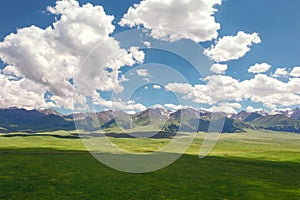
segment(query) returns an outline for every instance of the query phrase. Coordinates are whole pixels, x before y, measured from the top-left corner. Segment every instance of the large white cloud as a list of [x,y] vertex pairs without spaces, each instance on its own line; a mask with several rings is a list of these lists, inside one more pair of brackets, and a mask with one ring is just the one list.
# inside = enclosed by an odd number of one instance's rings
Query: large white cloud
[[241,91],[239,81],[229,76],[217,75],[212,75],[214,76],[209,76],[205,78],[206,84],[197,84],[193,86],[189,84],[185,83],[186,84],[180,83],[169,83],[166,87],[167,90],[184,95],[184,98],[188,99],[192,99],[195,103],[208,104],[212,105],[217,103],[223,101],[229,100],[238,101],[242,100],[243,94],[236,91]]
[[[119,68],[125,65],[133,66],[133,64],[143,62],[144,54],[135,47],[128,50],[120,48],[119,43],[109,35],[114,31],[113,16],[106,15],[102,6],[95,6],[88,4],[80,6],[78,2],[74,0],[62,0],[56,2],[55,7],[48,7],[48,11],[57,16],[58,20],[52,25],[44,29],[34,26],[18,29],[17,33],[8,35],[0,45],[0,59],[10,66],[9,69],[3,69],[7,73],[13,70],[26,80],[29,80],[40,86],[45,91],[49,91],[54,95],[51,100],[56,101],[58,107],[62,106],[70,108],[72,103],[73,87],[69,80],[72,78],[74,83],[81,85],[80,89],[85,90],[85,95],[91,95],[94,89],[98,89],[106,91],[113,90],[120,92],[122,88],[119,83],[125,80],[119,76]],[[79,65],[84,62],[81,73],[78,77],[77,74],[80,70]],[[86,60],[88,54],[94,49],[93,53]],[[112,69],[107,72],[106,67]],[[31,91],[30,87],[25,89]],[[95,84],[100,81],[100,84]]]
[[[271,67],[272,66],[266,63],[258,63],[254,65],[249,68],[248,71],[250,73],[255,73],[257,74],[267,72]],[[278,71],[277,72],[278,74]]]
[[257,33],[248,34],[244,32],[240,31],[236,36],[225,36],[217,40],[216,44],[212,46],[204,51],[204,54],[208,56],[212,59],[217,62],[223,62],[231,60],[236,60],[242,57],[247,53],[250,51],[250,47],[254,44],[258,44],[262,41]]
[[122,26],[128,25],[130,27],[138,26],[142,25],[146,28],[151,30],[151,35],[153,38],[170,41],[176,41],[182,39],[190,39],[196,42],[200,42],[209,41],[217,38],[218,34],[217,32],[220,28],[220,24],[215,21],[214,14],[217,10],[214,6],[221,4],[221,0],[150,0],[143,0],[140,4],[136,4],[128,10],[120,22]]
[[283,82],[276,79],[268,76],[264,74],[258,74],[252,79],[241,82],[241,86],[244,90],[244,97],[251,100],[255,102],[261,102],[266,106],[270,108],[275,108],[279,106],[295,106],[300,104],[300,95],[299,97],[300,92],[296,85],[300,83],[300,78],[291,79],[287,82]]
[[[240,106],[235,106],[237,102],[241,102],[245,100],[250,100],[254,102],[258,102],[263,104],[267,107],[273,109],[280,107],[300,106],[300,92],[299,88],[300,82],[300,78],[291,78],[288,82],[284,82],[264,74],[257,74],[254,78],[242,81],[237,80],[229,76],[219,75],[209,76],[205,78],[207,84],[205,85],[197,84],[193,86],[188,84],[175,83],[171,83],[166,86],[170,91],[176,92],[184,95],[185,98],[190,99],[197,103],[203,103],[212,105],[212,108],[219,110],[223,108],[228,111],[232,111]],[[177,86],[184,86],[185,90]],[[228,104],[228,102],[236,102],[233,104]]]
[[300,77],[300,67],[294,67],[291,72],[290,75],[296,77]]
[[[42,88],[35,83],[31,81],[24,79],[23,79],[19,81],[15,81],[13,77],[0,74],[0,85],[2,89],[0,91],[0,105],[5,108],[15,106],[21,108],[31,109],[38,108],[53,106],[54,106],[54,104],[49,102],[50,103],[46,103],[43,97],[45,92],[44,92],[43,88]],[[32,88],[29,91],[28,88]]]

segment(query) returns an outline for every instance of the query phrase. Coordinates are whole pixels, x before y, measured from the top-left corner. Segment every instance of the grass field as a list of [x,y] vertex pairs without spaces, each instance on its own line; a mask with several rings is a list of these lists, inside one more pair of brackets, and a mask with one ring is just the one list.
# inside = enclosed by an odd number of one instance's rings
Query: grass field
[[[212,152],[205,159],[199,159],[198,154],[205,134],[200,134],[185,154],[178,160],[166,168],[154,172],[143,174],[130,174],[117,171],[102,164],[87,152],[80,139],[76,138],[72,133],[59,131],[51,133],[43,133],[31,136],[17,133],[12,134],[8,137],[4,135],[0,136],[0,199],[143,199],[289,199],[300,200],[300,135],[262,131],[250,131],[246,133],[236,134],[223,134]],[[148,152],[168,143],[170,139],[148,139],[110,138],[114,143],[123,148],[135,152]]]

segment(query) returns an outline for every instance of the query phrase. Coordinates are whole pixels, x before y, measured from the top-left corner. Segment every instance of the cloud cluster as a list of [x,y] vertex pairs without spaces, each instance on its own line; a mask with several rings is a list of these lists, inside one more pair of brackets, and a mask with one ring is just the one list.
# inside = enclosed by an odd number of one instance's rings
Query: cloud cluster
[[228,111],[239,108],[238,104],[229,104],[228,102],[237,103],[246,100],[250,100],[254,102],[258,102],[269,108],[274,109],[283,106],[283,107],[296,106],[300,104],[300,91],[298,87],[300,83],[300,78],[290,78],[288,82],[284,82],[264,74],[257,74],[254,78],[242,81],[237,80],[229,76],[219,75],[208,76],[204,80],[206,81],[206,85],[202,84],[197,84],[193,86],[188,84],[174,83],[169,83],[166,87],[168,90],[183,95],[183,98],[190,99],[197,103],[210,104],[215,110],[221,110],[221,107]]
[[145,27],[147,29],[151,30],[151,36],[156,39],[164,40],[173,42],[182,39],[190,39],[196,42],[200,42],[209,41],[217,38],[220,27],[220,24],[215,21],[214,14],[217,11],[215,6],[221,4],[221,0],[163,0],[165,1],[157,0],[144,0],[129,9],[120,22],[121,27],[126,25],[130,27],[141,26]]
[[135,103],[134,101],[126,101],[128,102],[113,100],[106,100],[102,98],[101,97],[99,93],[95,92],[94,91],[93,101],[94,105],[98,105],[103,106],[109,108],[113,110],[120,110],[125,111],[131,113],[137,111],[135,110],[141,111],[146,110],[146,107],[143,105],[139,103]]
[[[75,0],[61,0],[56,2],[55,7],[48,7],[48,11],[57,16],[58,20],[50,26],[44,29],[34,26],[18,29],[17,33],[8,35],[0,45],[0,59],[5,62],[8,66],[3,70],[3,74],[13,73],[37,85],[41,90],[31,96],[40,95],[47,91],[53,94],[51,100],[59,107],[72,108],[72,98],[74,86],[71,82],[82,85],[81,89],[86,90],[85,95],[90,95],[95,88],[106,91],[113,90],[121,91],[122,89],[119,83],[125,80],[119,76],[119,68],[125,65],[132,66],[133,64],[143,62],[144,54],[135,47],[128,50],[120,48],[119,42],[110,36],[115,27],[112,23],[114,17],[106,14],[102,6],[94,6],[90,4],[86,4],[82,6]],[[14,91],[15,98],[20,100],[11,104],[16,106],[21,105],[23,100]],[[27,84],[22,84],[24,90],[28,93],[33,92],[32,88]],[[40,100],[35,103],[37,107],[44,106],[45,102]],[[18,87],[21,83],[16,81],[9,83],[14,87]],[[81,63],[84,63],[81,72],[79,67]],[[94,87],[99,80],[98,88]],[[7,106],[3,102],[0,107]],[[9,100],[4,96],[4,102]],[[111,70],[106,70],[108,66]],[[86,59],[89,54],[91,55]]]
[[300,77],[300,67],[295,67],[293,68],[288,70],[287,68],[277,68],[273,75],[271,76],[276,77]]
[[261,39],[257,33],[248,34],[244,32],[240,31],[236,36],[225,36],[217,40],[216,44],[205,50],[204,53],[206,55],[212,59],[217,62],[224,62],[232,60],[236,60],[242,57],[247,53],[250,51],[250,47],[254,44],[258,44],[261,43]]

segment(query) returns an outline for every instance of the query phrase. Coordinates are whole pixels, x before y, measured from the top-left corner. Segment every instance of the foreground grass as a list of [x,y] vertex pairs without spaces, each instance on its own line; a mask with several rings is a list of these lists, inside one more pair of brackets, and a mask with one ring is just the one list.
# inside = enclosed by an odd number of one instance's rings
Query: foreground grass
[[[30,136],[0,137],[0,195],[0,199],[296,199],[300,199],[300,136],[291,134],[275,134],[271,132],[251,132],[243,134],[227,134],[223,135],[209,156],[204,159],[199,159],[197,155],[205,134],[200,134],[188,151],[178,160],[166,168],[148,174],[131,174],[119,172],[104,166],[87,153],[80,140],[70,137],[71,133],[65,132],[57,132],[50,135]],[[110,138],[114,143],[130,151],[148,152],[168,143],[169,139],[144,139]]]

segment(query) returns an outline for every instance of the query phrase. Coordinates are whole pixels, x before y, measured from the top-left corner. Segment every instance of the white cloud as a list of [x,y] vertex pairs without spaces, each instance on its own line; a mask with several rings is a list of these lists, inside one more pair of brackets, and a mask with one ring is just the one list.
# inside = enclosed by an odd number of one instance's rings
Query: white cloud
[[237,113],[236,109],[240,109],[242,106],[238,103],[231,103],[223,102],[225,103],[221,103],[215,106],[212,106],[210,109],[211,112],[221,112],[231,114]]
[[174,111],[182,109],[187,109],[189,108],[196,109],[190,106],[177,105],[171,104],[164,104],[164,108],[165,106],[166,108],[171,110]]
[[237,80],[229,76],[219,75],[212,75],[214,76],[209,76],[204,79],[208,82],[207,83],[208,91],[211,98],[212,98],[212,102],[218,102],[227,100],[228,101],[241,101],[243,97],[242,89],[240,86],[240,82]]
[[151,43],[148,41],[144,41],[144,43],[143,43],[146,47],[150,48],[151,47]]
[[165,109],[165,107],[159,104],[154,104],[156,105],[151,106],[151,108],[156,109]]
[[144,77],[150,76],[149,75],[149,73],[147,69],[140,69],[136,70],[137,75]]
[[288,70],[287,72],[286,68],[277,68],[274,74],[273,73],[273,77],[277,77],[288,76]]
[[93,102],[95,105],[99,105],[115,110],[122,110],[131,111],[135,110],[142,111],[147,109],[145,106],[139,103],[135,103],[134,101],[128,101],[126,102],[118,100],[120,101],[118,101],[106,100],[102,98],[101,97],[97,92],[94,92],[93,101]]
[[138,112],[131,110],[133,111],[123,111],[126,113],[130,115],[133,115],[137,113]]
[[159,85],[155,85],[157,84],[153,85],[153,89],[161,89],[161,86]]
[[208,104],[212,105],[220,101],[231,100],[238,101],[242,100],[243,95],[241,92],[240,85],[239,81],[229,76],[213,75],[214,76],[209,76],[204,79],[206,81],[206,85],[197,84],[193,86],[189,84],[177,83],[171,83],[166,85],[166,89],[173,92],[184,94],[184,98],[188,99],[192,99],[195,103]]
[[249,68],[248,71],[250,73],[255,73],[257,74],[267,72],[271,67],[272,66],[266,63],[258,63],[254,65]]
[[210,69],[210,71],[211,71],[218,74],[224,74],[228,68],[229,67],[225,64],[213,64]]
[[163,0],[165,1],[157,0],[143,0],[140,4],[136,4],[128,10],[120,22],[121,27],[127,25],[131,27],[143,25],[147,29],[151,29],[151,36],[156,39],[171,41],[176,41],[182,39],[190,39],[196,42],[202,42],[211,40],[217,38],[218,34],[217,32],[220,28],[220,24],[215,22],[214,14],[217,10],[213,6],[221,4],[221,0]]
[[244,91],[244,98],[252,100],[254,102],[261,102],[266,106],[273,109],[279,106],[292,106],[299,105],[300,99],[299,93],[299,89],[296,89],[296,85],[300,83],[300,79],[292,79],[288,82],[283,82],[276,79],[268,76],[264,74],[258,74],[252,79],[241,82],[241,87]]
[[[112,22],[115,17],[106,15],[102,6],[95,6],[88,4],[80,6],[78,2],[74,0],[64,0],[62,1],[57,1],[55,7],[48,7],[48,11],[57,16],[57,21],[45,29],[34,26],[18,29],[17,33],[8,35],[0,45],[0,59],[9,65],[4,70],[6,74],[17,73],[26,80],[34,82],[38,86],[44,91],[50,91],[53,95],[52,100],[56,101],[56,106],[71,107],[74,86],[67,80],[72,78],[75,84],[81,85],[78,89],[87,96],[91,94],[94,89],[98,89],[105,91],[114,90],[119,93],[123,89],[120,83],[125,79],[119,76],[119,68],[125,65],[131,66],[137,63],[141,63],[144,58],[144,54],[134,47],[129,50],[121,49],[118,41],[109,36],[115,28]],[[93,49],[95,50],[86,61],[81,72],[80,76],[75,75],[80,71],[79,65],[85,61],[86,57]],[[111,72],[106,71],[106,66],[111,67]],[[97,82],[102,83],[95,88]],[[31,88],[24,88],[29,92]],[[102,48],[94,48],[100,45]],[[102,74],[101,80],[99,80],[100,74]],[[14,93],[9,95],[19,95]]]
[[251,106],[248,106],[246,109],[247,112],[264,112],[264,109],[262,108],[255,108]]
[[252,106],[248,106],[246,110],[248,112],[254,112],[255,110]]
[[136,61],[136,62],[140,64],[144,62],[145,54],[143,51],[139,51],[139,47],[131,47],[130,50],[130,54],[131,52],[132,56]]
[[260,38],[257,33],[248,34],[241,31],[235,36],[225,36],[217,41],[215,45],[212,46],[204,51],[204,54],[208,56],[212,59],[217,62],[223,62],[231,60],[236,60],[242,57],[247,53],[250,51],[250,47],[254,44],[257,44],[261,42]]
[[294,77],[300,77],[300,67],[294,67],[291,72],[290,75]]
[[197,103],[202,103],[211,105],[218,110],[222,107],[225,107],[227,111],[234,111],[230,108],[234,109],[239,108],[233,104],[219,104],[223,102],[240,102],[244,100],[250,100],[253,102],[258,102],[263,104],[267,107],[273,109],[281,106],[285,107],[296,106],[300,106],[300,92],[299,88],[300,82],[300,78],[292,78],[287,82],[280,81],[273,77],[270,77],[264,74],[257,74],[254,78],[242,81],[237,80],[229,76],[215,75],[206,77],[205,80],[208,84],[204,85],[185,85],[185,88],[190,88],[188,89],[178,89],[177,85],[184,85],[180,83],[171,83],[166,86],[171,91],[184,94],[184,98],[189,99]]
[[[19,81],[14,81],[9,79],[12,77],[1,74],[0,75],[0,85],[2,89],[0,91],[0,107],[6,108],[16,106],[14,107],[30,109],[45,107],[54,106],[54,104],[49,102],[49,103],[45,102],[44,98],[43,97],[45,92],[43,88],[39,87],[37,84],[32,81],[27,80],[23,79]],[[28,88],[32,88],[29,91]]]
[[150,79],[148,78],[143,78],[144,81],[149,82],[150,82]]
[[193,91],[193,87],[189,84],[185,83],[171,83],[165,86],[165,87],[167,91],[170,91],[183,94],[186,94],[192,91]]

